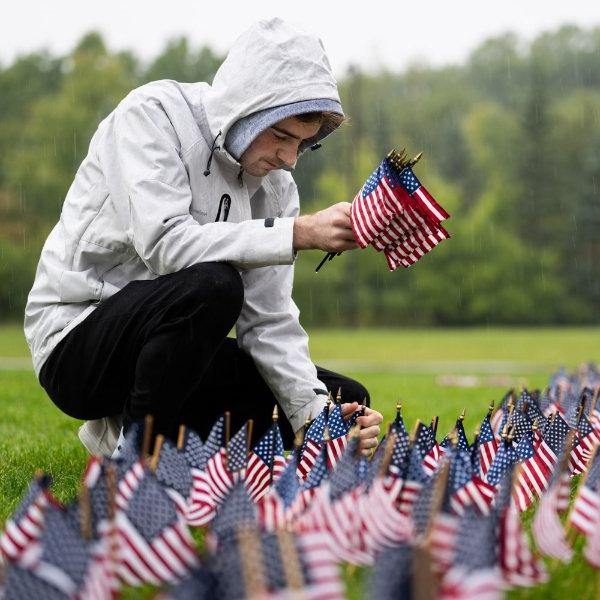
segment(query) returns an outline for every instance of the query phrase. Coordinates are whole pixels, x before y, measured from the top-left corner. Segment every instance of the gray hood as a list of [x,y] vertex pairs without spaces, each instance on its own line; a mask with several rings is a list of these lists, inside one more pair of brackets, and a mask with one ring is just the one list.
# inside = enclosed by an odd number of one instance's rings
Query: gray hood
[[203,97],[204,108],[213,141],[220,132],[219,142],[221,146],[232,125],[244,117],[266,109],[318,98],[331,100],[339,104],[340,100],[335,80],[321,40],[317,37],[294,28],[279,18],[257,22],[236,40],[226,59],[216,73],[212,84]]

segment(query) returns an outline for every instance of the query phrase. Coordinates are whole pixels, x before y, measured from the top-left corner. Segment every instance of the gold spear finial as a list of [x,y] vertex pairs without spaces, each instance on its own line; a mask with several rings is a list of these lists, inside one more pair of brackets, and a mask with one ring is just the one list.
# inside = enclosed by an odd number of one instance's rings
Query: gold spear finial
[[466,408],[463,408],[462,412],[461,413],[458,418],[458,419],[460,422],[464,421],[464,420],[466,413]]
[[537,431],[539,427],[539,421],[538,417],[536,417],[533,422],[532,425],[532,431]]
[[396,404],[396,418],[399,419],[402,409],[402,404],[400,399],[399,399]]
[[342,390],[341,385],[338,389],[336,396],[336,400],[335,401],[338,405],[342,403]]
[[417,162],[418,163],[422,156],[423,156],[423,152],[419,152],[418,154],[409,161],[407,166],[413,167]]
[[272,414],[272,420],[274,423],[278,421],[278,407],[279,406],[275,405]]
[[488,407],[488,417],[490,417],[493,411],[495,403],[492,399]]

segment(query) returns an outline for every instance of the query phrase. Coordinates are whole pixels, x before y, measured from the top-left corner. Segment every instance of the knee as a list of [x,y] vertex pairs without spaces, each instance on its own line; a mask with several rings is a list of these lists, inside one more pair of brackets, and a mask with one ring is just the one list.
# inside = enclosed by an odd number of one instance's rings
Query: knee
[[192,292],[197,294],[199,302],[205,306],[210,305],[215,306],[221,312],[231,311],[237,317],[241,311],[244,295],[244,291],[242,279],[238,271],[227,263],[220,263],[210,262],[197,264],[185,269],[187,280]]
[[370,395],[367,389],[364,385],[357,381],[349,378],[345,378],[341,386],[342,402],[347,403],[357,402],[362,405],[363,401],[367,407],[370,407]]

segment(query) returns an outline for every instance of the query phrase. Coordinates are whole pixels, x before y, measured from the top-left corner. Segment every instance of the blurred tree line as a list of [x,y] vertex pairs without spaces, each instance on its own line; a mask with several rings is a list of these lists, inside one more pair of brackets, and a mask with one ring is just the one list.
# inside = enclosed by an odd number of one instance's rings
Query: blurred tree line
[[[447,226],[453,236],[408,270],[388,273],[384,257],[371,250],[344,253],[314,275],[321,253],[303,253],[297,264],[295,297],[306,325],[344,325],[525,324],[598,323],[600,319],[600,202],[600,28],[584,30],[567,26],[543,34],[528,45],[511,33],[490,39],[474,50],[464,65],[437,67],[415,65],[400,73],[385,71],[369,73],[351,67],[339,80],[343,105],[351,120],[318,151],[303,155],[294,176],[300,188],[303,211],[313,211],[340,200],[351,200],[371,171],[392,147],[405,147],[410,154],[425,153],[415,171],[432,194],[453,215]],[[0,66],[0,319],[20,319],[43,242],[59,215],[61,205],[96,126],[132,88],[151,80],[210,81],[223,58],[207,47],[193,48],[186,38],[173,39],[149,66],[129,52],[111,53],[98,33],[86,34],[68,56],[56,57],[42,51],[17,58],[10,66]]]

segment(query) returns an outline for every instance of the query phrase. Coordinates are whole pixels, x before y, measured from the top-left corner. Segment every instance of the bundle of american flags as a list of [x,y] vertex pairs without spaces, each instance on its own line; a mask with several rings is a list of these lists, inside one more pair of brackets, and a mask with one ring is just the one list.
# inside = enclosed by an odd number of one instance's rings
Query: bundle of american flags
[[[421,159],[422,153],[409,160],[403,150],[399,152],[393,149],[367,179],[353,200],[351,208],[351,220],[353,233],[357,243],[363,249],[370,245],[377,251],[384,253],[390,272],[401,266],[407,268],[419,260],[450,235],[441,223],[450,216],[437,202],[415,175],[412,167]],[[327,259],[331,260],[336,253],[328,253],[316,269],[318,271]]]
[[[272,427],[253,444],[251,421],[231,436],[229,414],[218,420],[206,440],[182,426],[176,442],[157,436],[150,453],[150,423],[131,426],[120,459],[90,457],[78,498],[63,505],[52,494],[50,477],[36,474],[25,497],[0,536],[0,549],[7,568],[0,578],[0,598],[116,599],[126,587],[155,586],[161,599],[210,598],[302,598],[333,599],[346,597],[341,563],[370,567],[364,596],[378,599],[419,597],[444,598],[500,598],[508,588],[535,586],[549,580],[544,557],[568,563],[576,554],[574,538],[584,536],[583,556],[595,569],[600,569],[600,424],[600,373],[591,365],[576,376],[558,373],[545,391],[512,390],[504,396],[495,412],[490,405],[470,443],[465,428],[465,410],[459,415],[451,431],[437,443],[437,417],[428,425],[418,420],[408,432],[400,406],[377,450],[367,459],[360,450],[356,414],[344,419],[339,405],[331,403],[298,435],[294,450],[285,454],[275,412]],[[525,509],[534,512],[529,539],[520,516]],[[204,552],[199,551],[191,531],[202,529]],[[576,488],[573,502],[569,501],[572,486]]]

